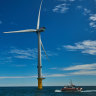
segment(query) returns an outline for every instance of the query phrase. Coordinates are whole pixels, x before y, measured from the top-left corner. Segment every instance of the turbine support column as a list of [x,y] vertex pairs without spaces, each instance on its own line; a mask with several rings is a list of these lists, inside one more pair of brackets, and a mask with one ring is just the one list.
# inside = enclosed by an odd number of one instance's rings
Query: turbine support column
[[38,89],[41,90],[42,88],[42,78],[38,78]]
[[40,89],[41,91],[42,87],[42,71],[41,58],[41,39],[40,32],[38,32],[38,79],[37,77],[38,81],[38,89]]

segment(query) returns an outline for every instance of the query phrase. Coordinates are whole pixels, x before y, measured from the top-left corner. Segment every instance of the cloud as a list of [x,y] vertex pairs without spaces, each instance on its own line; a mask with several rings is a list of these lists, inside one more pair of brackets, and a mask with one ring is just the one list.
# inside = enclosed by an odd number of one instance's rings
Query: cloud
[[[73,76],[77,75],[75,76],[83,75],[87,75],[85,76],[90,75],[91,76],[92,75],[96,75],[96,63],[91,63],[93,64],[86,64],[78,65],[70,66],[66,68],[49,68],[51,69],[55,70],[54,69],[61,71],[59,70],[64,71],[68,71],[66,73],[62,74],[53,74],[45,76],[47,77],[62,77],[69,76]],[[70,71],[71,71],[71,72],[70,73]]]
[[82,52],[80,53],[84,53],[92,55],[96,55],[96,40],[92,41],[93,40],[84,40],[86,41],[75,43],[75,45],[74,46],[70,45],[64,45],[63,47],[69,50],[70,51],[78,51],[78,50]]
[[24,64],[22,65],[15,65],[13,66],[20,67],[26,67],[26,65]]
[[89,22],[90,27],[95,28],[96,28],[96,14],[91,14],[90,18],[89,16],[90,24]]
[[[0,76],[0,79],[24,79],[33,78],[37,78],[39,76]],[[68,75],[62,74],[52,74],[43,76],[44,77],[64,77]]]
[[[84,5],[80,6],[82,5],[77,5],[77,8],[83,11],[80,12],[84,11],[83,12],[83,15],[87,16],[87,17],[89,21],[89,25],[91,28],[95,28],[96,30],[96,13],[93,14],[93,10],[89,7],[90,8],[86,8]],[[94,5],[93,7],[95,8]],[[83,1],[84,0],[82,0],[82,1]]]
[[48,68],[54,70],[58,68]]
[[82,9],[82,6],[80,5],[77,6],[78,9]]
[[[55,74],[47,74],[42,77],[46,77],[52,78],[57,77],[62,77],[69,76],[73,76],[77,75],[75,76],[79,75],[77,76],[82,75],[96,75],[96,63],[91,63],[93,64],[88,64],[78,65],[72,66],[65,68],[62,69],[61,67],[61,71],[68,71],[68,74],[67,72],[63,74],[58,73],[60,74],[57,73]],[[30,78],[37,78],[37,76],[0,76],[0,79],[20,79],[27,78],[25,79]],[[58,70],[58,68],[51,68],[49,69],[54,69]],[[69,71],[73,71],[74,72],[69,72]],[[60,67],[59,70],[60,72]]]
[[[85,0],[78,0],[78,4],[74,7],[77,7],[75,8],[81,10],[82,14],[86,16],[87,16],[88,20],[89,20],[89,24],[90,28],[92,28],[96,29],[96,13],[93,14],[92,10],[93,11],[90,7],[88,9],[86,6],[82,5],[80,5],[81,3],[79,2],[83,1],[82,2]],[[53,8],[53,12],[60,13],[66,13],[71,7],[72,3],[76,1],[77,0],[56,0],[60,3],[61,2],[63,3],[61,4],[56,5],[54,9]],[[93,6],[94,8],[96,7],[94,6]],[[90,31],[93,32],[95,31]],[[95,1],[96,0],[94,0],[94,1]],[[75,10],[74,9],[74,11],[75,11]]]
[[81,70],[73,72],[69,73],[59,74],[55,74],[45,75],[45,77],[53,78],[56,77],[60,77],[73,76],[81,76],[79,75],[87,76],[91,76],[96,75],[96,71],[94,70]]
[[83,14],[88,16],[89,21],[89,25],[91,28],[95,28],[96,30],[96,14],[93,14],[92,11],[86,8],[83,8],[84,10]]
[[91,13],[91,10],[82,6],[83,5],[77,5],[76,9],[77,8],[83,11],[80,12],[83,12],[83,15],[86,15],[84,16],[89,15],[90,17]]
[[68,75],[62,74],[53,74],[45,76],[46,77],[64,77]]
[[86,8],[84,8],[84,13],[82,14],[86,15],[91,13],[91,10],[90,10]]
[[1,79],[15,79],[28,78],[36,78],[38,76],[3,76],[1,77],[0,78]]
[[[58,53],[54,52],[56,53],[49,51],[47,51],[47,55],[50,56],[58,56]],[[44,53],[44,52],[43,51],[43,53]]]
[[96,22],[90,22],[89,25],[94,28],[96,28]]
[[60,77],[73,76],[81,76],[79,75],[89,76],[90,75],[91,76],[96,75],[96,71],[94,70],[80,70],[78,71],[77,71],[69,73],[59,74],[55,74],[45,75],[45,77],[53,78],[56,77]]
[[90,17],[90,20],[95,21],[96,21],[96,14],[92,14]]
[[[24,79],[31,78],[37,78],[39,76],[0,76],[0,79],[23,79],[26,78]],[[43,76],[44,77],[64,77],[68,75],[62,74],[52,74]]]
[[60,4],[54,7],[56,8],[53,9],[53,13],[54,12],[66,13],[69,8],[68,9],[68,4],[64,3],[65,4]]
[[62,3],[55,6],[55,8],[53,8],[53,12],[62,13],[66,13],[68,11],[72,1],[73,2],[76,0],[57,0],[58,2],[62,1]]
[[[96,75],[96,71],[94,70],[81,70],[79,71],[71,72],[71,73],[57,74],[51,74],[43,76],[44,78],[48,77],[49,78],[60,77],[73,76],[77,76],[82,75],[86,76],[90,75],[91,76]],[[0,76],[0,79],[24,79],[33,78],[37,78],[39,76]]]
[[95,70],[93,71],[79,71],[71,73],[71,75],[96,75],[96,71]]
[[[25,59],[30,59],[28,60],[33,59],[37,59],[38,57],[38,49],[37,48],[31,49],[30,48],[24,49],[11,48],[11,50],[7,53],[11,54],[12,58]],[[57,56],[58,54],[50,51],[46,51],[46,52],[49,57],[53,56]],[[43,50],[42,51],[42,58],[45,59],[46,57],[46,56]]]
[[12,53],[14,58],[25,59],[33,59],[37,58],[37,52],[38,52],[36,48],[32,49],[28,48],[26,49],[22,49],[12,48],[9,52],[11,55]]
[[5,57],[4,55],[4,58],[1,54],[0,60],[0,64],[2,64],[11,63],[12,61],[12,57]]
[[62,69],[65,70],[91,70],[96,69],[96,63],[92,63],[94,64],[87,64],[81,65],[77,65],[66,68]]

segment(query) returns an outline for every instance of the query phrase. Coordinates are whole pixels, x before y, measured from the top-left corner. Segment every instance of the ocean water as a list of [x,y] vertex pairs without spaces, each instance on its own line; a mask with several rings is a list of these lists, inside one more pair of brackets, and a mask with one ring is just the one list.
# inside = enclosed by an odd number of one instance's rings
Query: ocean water
[[83,90],[82,92],[62,92],[59,90],[63,87],[61,86],[57,87],[59,86],[55,87],[43,87],[43,90],[38,90],[37,87],[0,87],[0,96],[96,96],[96,86],[82,86]]

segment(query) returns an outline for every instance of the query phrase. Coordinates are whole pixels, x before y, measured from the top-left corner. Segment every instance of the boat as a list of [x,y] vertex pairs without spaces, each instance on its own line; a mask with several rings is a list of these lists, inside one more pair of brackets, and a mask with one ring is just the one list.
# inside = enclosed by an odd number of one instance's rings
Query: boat
[[82,88],[78,87],[77,88],[74,84],[73,86],[72,79],[69,86],[63,86],[65,87],[60,90],[63,92],[81,92],[82,90]]

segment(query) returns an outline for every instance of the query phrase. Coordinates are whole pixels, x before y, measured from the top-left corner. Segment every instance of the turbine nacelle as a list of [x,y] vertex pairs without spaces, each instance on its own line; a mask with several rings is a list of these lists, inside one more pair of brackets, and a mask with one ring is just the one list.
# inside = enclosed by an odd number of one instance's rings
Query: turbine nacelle
[[46,28],[44,27],[40,27],[42,28],[35,30],[38,32],[44,32]]

